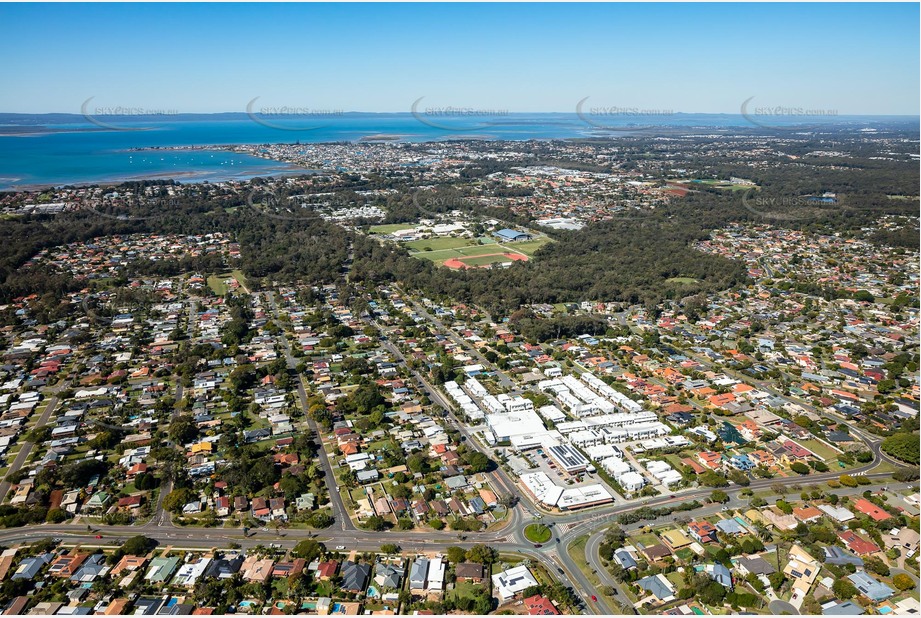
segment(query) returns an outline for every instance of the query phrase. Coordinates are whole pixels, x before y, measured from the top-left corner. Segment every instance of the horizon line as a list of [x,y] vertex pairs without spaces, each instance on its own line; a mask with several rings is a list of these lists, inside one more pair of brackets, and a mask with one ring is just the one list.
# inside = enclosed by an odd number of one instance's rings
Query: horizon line
[[[213,115],[236,114],[247,116],[255,113],[244,110],[212,111],[184,111],[168,110],[164,112],[112,114],[111,112],[103,115],[110,116],[143,117],[168,117],[186,115]],[[637,113],[609,114],[626,118],[633,117],[666,117],[684,115],[707,115],[746,116],[741,110],[730,112],[713,111],[699,112],[670,111],[666,113],[647,110],[651,113]],[[813,120],[824,118],[830,120],[837,118],[860,117],[892,117],[921,118],[921,111],[914,113],[844,113],[795,116]],[[580,112],[576,110],[568,111],[521,111],[501,110],[501,114],[496,110],[486,110],[493,113],[481,113],[481,117],[532,114],[566,114],[578,116]],[[369,111],[329,109],[322,110],[318,109],[314,113],[322,112],[339,115],[348,114],[402,114],[411,116],[419,113],[411,110],[393,111]],[[79,117],[87,117],[85,113],[68,111],[32,112],[0,111],[0,115],[41,116],[54,115],[67,115]],[[279,113],[272,115],[297,117],[311,114],[293,112],[289,114]],[[458,111],[476,109],[471,107],[452,108]]]

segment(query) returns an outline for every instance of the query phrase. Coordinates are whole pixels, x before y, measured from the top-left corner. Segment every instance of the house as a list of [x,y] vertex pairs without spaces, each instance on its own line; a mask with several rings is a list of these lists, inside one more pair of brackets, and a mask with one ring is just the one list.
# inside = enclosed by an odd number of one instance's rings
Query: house
[[31,597],[25,596],[19,596],[14,598],[8,607],[3,612],[4,615],[22,615],[26,607],[31,600]]
[[859,512],[865,514],[875,521],[883,521],[892,517],[888,512],[871,502],[865,498],[860,498],[853,503],[853,507]]
[[441,556],[437,556],[429,561],[429,566],[427,576],[428,591],[440,591],[444,590],[445,580],[446,563]]
[[882,536],[884,544],[887,548],[898,547],[906,556],[911,557],[916,553],[919,547],[919,533],[912,529],[911,528],[892,529],[888,534]]
[[231,511],[230,506],[230,498],[226,496],[220,496],[215,499],[214,507],[215,515],[219,517],[225,517],[229,515]]
[[230,578],[241,570],[245,557],[240,554],[229,557],[219,558],[213,560],[204,575],[207,578],[211,578],[226,579]]
[[704,543],[717,542],[717,530],[713,525],[706,521],[702,521],[700,522],[690,522],[688,525],[688,529],[690,536],[699,542]]
[[752,557],[739,557],[736,563],[736,567],[743,576],[753,574],[757,576],[762,575],[770,575],[776,571],[774,567],[766,560],[760,556],[754,556]]
[[630,553],[630,552],[623,548],[620,548],[614,552],[613,558],[623,569],[627,570],[638,567],[638,565],[636,561]]
[[639,551],[649,562],[654,563],[658,562],[667,557],[672,555],[672,551],[663,544],[657,544],[642,548]]
[[378,564],[375,574],[374,581],[379,587],[387,589],[397,589],[401,588],[402,579],[405,573],[405,569],[402,565]]
[[823,513],[815,507],[810,505],[810,506],[801,507],[793,509],[793,516],[799,521],[803,523],[811,523],[821,518]]
[[53,561],[49,568],[48,575],[56,577],[69,578],[75,574],[77,570],[89,556],[90,554],[75,552],[70,554],[60,556]]
[[526,566],[521,565],[493,575],[492,578],[493,585],[501,601],[504,602],[530,587],[540,585]]
[[674,600],[675,589],[666,577],[662,573],[652,576],[646,576],[635,583],[641,588],[649,593],[660,602],[666,602]]
[[12,576],[11,580],[27,580],[31,581],[41,570],[48,563],[54,558],[54,554],[47,553],[37,556],[23,559]]
[[99,553],[88,557],[70,578],[71,582],[78,583],[90,583],[94,581],[99,577],[104,576],[109,570],[105,560],[106,558],[104,554]]
[[818,575],[821,567],[815,559],[798,544],[792,544],[788,556],[788,562],[783,571],[784,575],[792,582],[792,590],[791,603],[798,607],[807,594]]
[[722,519],[715,523],[718,531],[724,534],[731,535],[736,535],[743,534],[746,532],[740,524],[734,519]]
[[370,577],[371,569],[370,565],[347,561],[342,564],[342,582],[341,586],[343,590],[350,592],[358,593],[362,592],[366,589]]
[[245,581],[263,583],[267,582],[271,576],[274,564],[274,561],[270,559],[261,559],[255,555],[251,555],[246,558],[241,566],[242,576]]
[[822,504],[818,507],[822,512],[840,523],[843,523],[854,519],[854,513],[845,508]]
[[327,581],[334,577],[338,571],[339,564],[335,561],[326,561],[320,563],[317,567],[317,579],[323,581]]
[[417,558],[413,563],[410,570],[410,590],[421,591],[419,592],[425,591],[427,587],[428,559],[423,557],[421,558]]
[[119,598],[112,600],[103,612],[104,615],[124,615],[128,613],[127,610],[131,603],[130,599],[124,598]]
[[303,558],[298,558],[293,561],[287,562],[279,562],[274,565],[271,573],[272,577],[282,577],[286,578],[290,577],[294,577],[301,574],[306,566],[306,562]]
[[549,599],[539,594],[524,599],[524,604],[527,609],[529,615],[559,615],[560,613]]
[[154,583],[165,583],[171,577],[179,562],[180,557],[159,557],[151,560],[149,569],[145,577],[146,580]]
[[144,568],[147,563],[147,558],[139,556],[127,555],[122,557],[120,561],[116,565],[109,573],[110,577],[116,582],[115,578],[125,574],[125,580]]
[[729,459],[728,464],[734,468],[741,471],[748,471],[753,469],[756,464],[745,453],[740,455],[734,455]]
[[851,601],[842,602],[836,601],[831,601],[822,605],[822,614],[825,615],[854,615],[853,616],[865,614],[865,610],[861,606],[856,604]]
[[766,508],[760,512],[764,522],[769,525],[773,526],[778,530],[792,530],[796,528],[797,524],[796,518],[792,514],[788,515],[781,513],[780,511],[773,508]]
[[839,565],[852,564],[856,566],[862,567],[864,563],[862,559],[837,546],[825,546],[823,549],[825,563]]
[[190,588],[203,576],[212,560],[204,557],[187,562],[180,567],[173,579],[171,584],[175,586],[180,586]]
[[869,599],[874,602],[880,602],[892,596],[895,591],[888,586],[880,582],[868,574],[864,571],[859,571],[852,574],[848,575],[848,579],[853,583],[860,593]]
[[476,563],[464,562],[456,565],[455,570],[455,576],[457,581],[462,582],[469,582],[478,584],[483,582],[484,578],[484,569],[483,565]]
[[661,538],[669,549],[675,551],[688,546],[694,541],[677,528],[673,530],[669,530],[661,534]]
[[723,455],[720,453],[704,451],[697,454],[698,459],[703,466],[711,470],[719,470],[722,464]]
[[848,530],[838,533],[838,537],[843,541],[848,549],[858,555],[868,555],[874,553],[879,552],[880,548],[875,544],[861,537],[851,530]]
[[724,587],[730,589],[733,587],[733,583],[731,573],[725,565],[718,563],[706,565],[705,570],[709,577]]

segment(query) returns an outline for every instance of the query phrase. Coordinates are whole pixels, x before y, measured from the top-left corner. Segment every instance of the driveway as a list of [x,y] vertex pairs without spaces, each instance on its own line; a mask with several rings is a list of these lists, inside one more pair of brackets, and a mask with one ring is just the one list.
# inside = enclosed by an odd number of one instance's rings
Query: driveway
[[772,613],[776,615],[786,614],[789,615],[798,615],[799,613],[797,609],[793,605],[788,602],[777,599],[769,603],[769,608]]

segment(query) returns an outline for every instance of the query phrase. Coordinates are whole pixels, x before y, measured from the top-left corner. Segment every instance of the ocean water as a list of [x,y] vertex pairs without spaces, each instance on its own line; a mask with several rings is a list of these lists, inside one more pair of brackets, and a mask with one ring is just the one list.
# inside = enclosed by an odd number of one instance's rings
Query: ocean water
[[[235,114],[89,118],[72,114],[38,115],[0,114],[0,190],[109,182],[137,179],[171,178],[181,182],[214,181],[303,172],[302,168],[264,159],[217,150],[142,150],[152,148],[201,147],[234,144],[253,144],[347,142],[385,138],[416,142],[465,139],[538,140],[614,136],[629,134],[644,130],[678,133],[759,130],[744,116],[724,114],[679,114],[657,117],[588,117],[575,114],[510,114],[494,117],[442,117],[408,113],[380,114],[351,113],[326,117],[269,119]],[[824,120],[823,126],[838,124],[853,128],[917,122],[917,118],[838,117]],[[792,128],[778,125],[778,133]]]

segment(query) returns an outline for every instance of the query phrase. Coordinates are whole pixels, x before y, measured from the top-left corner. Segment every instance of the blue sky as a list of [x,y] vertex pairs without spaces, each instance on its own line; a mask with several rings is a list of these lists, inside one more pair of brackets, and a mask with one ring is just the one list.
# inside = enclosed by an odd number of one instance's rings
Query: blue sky
[[919,114],[919,7],[918,3],[713,4],[166,4],[1,4],[0,112],[79,112],[82,102],[93,96],[93,105],[197,112],[242,111],[255,96],[260,106],[290,106],[353,111],[409,111],[414,100],[425,96],[424,105],[531,111],[573,112],[579,100],[591,96],[587,104],[690,112],[738,113],[742,102],[754,95],[753,104],[835,110],[840,114]]

